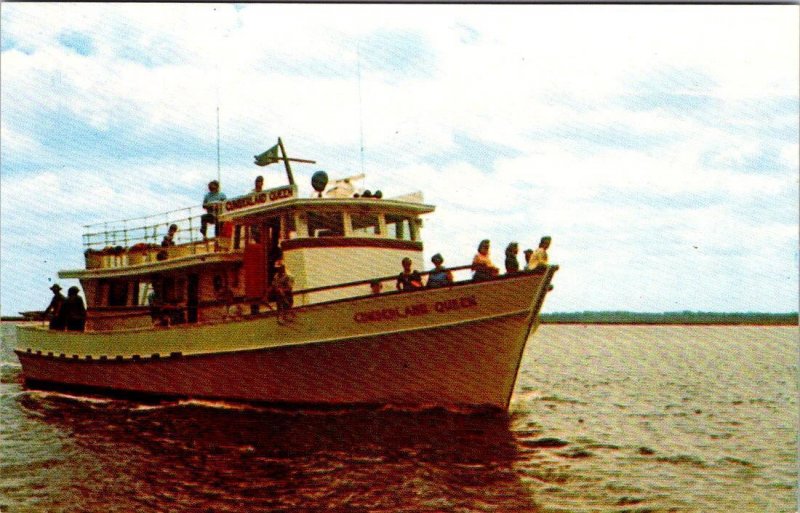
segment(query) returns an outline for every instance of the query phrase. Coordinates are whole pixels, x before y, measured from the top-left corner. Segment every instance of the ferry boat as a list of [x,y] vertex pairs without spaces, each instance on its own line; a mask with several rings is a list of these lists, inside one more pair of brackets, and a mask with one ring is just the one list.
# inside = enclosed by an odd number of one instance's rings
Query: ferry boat
[[[27,386],[68,388],[95,392],[244,401],[290,406],[401,405],[508,409],[526,341],[538,325],[538,315],[557,265],[474,282],[468,265],[451,267],[457,278],[450,286],[401,291],[395,287],[402,258],[410,258],[415,269],[424,269],[421,217],[434,212],[434,206],[424,203],[421,192],[388,199],[354,187],[357,177],[327,183],[320,171],[314,177],[315,194],[301,198],[284,151],[288,185],[231,198],[218,205],[219,235],[205,240],[199,233],[199,207],[88,227],[84,235],[85,269],[59,271],[59,278],[79,279],[87,302],[85,331],[60,331],[41,325],[18,326],[17,351]],[[280,309],[272,286],[278,262],[294,277],[293,307]],[[176,244],[163,248],[157,243],[173,223],[179,227]]]

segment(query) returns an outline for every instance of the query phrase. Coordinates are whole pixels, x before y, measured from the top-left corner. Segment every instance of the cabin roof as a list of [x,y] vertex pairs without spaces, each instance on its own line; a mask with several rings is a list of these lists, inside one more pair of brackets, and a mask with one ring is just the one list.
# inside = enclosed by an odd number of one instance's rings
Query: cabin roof
[[215,264],[236,263],[242,260],[242,251],[206,253],[176,258],[162,261],[116,267],[85,269],[62,270],[58,272],[59,278],[64,279],[72,278],[85,279],[115,278],[145,275],[182,269],[198,266],[207,266]]
[[236,209],[227,210],[218,216],[221,221],[256,219],[262,217],[266,214],[282,210],[295,211],[311,211],[328,210],[370,212],[378,212],[402,215],[418,215],[432,213],[436,208],[432,205],[393,199],[361,198],[324,198],[291,198],[270,203],[257,204]]

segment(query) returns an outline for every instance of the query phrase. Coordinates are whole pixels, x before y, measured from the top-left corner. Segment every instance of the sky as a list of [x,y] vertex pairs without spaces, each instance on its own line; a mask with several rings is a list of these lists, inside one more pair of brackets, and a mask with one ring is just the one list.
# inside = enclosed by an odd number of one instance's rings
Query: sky
[[393,196],[420,190],[438,209],[424,221],[425,261],[439,251],[450,266],[469,263],[481,238],[492,239],[492,257],[501,267],[508,242],[535,249],[542,234],[553,236],[549,259],[560,266],[544,312],[603,310],[662,311],[788,312],[798,310],[799,43],[797,5],[430,5],[132,4],[4,3],[0,7],[0,314],[45,309],[54,280],[66,287],[78,282],[57,279],[57,270],[83,267],[82,226],[95,222],[141,216],[199,204],[209,180],[217,177],[217,108],[222,189],[231,197],[248,191],[256,174],[265,174],[267,188],[286,183],[281,166],[253,166],[253,158],[282,138],[290,155],[318,162],[293,166],[301,195],[311,194],[310,176],[320,168],[334,178],[366,172],[365,187]]

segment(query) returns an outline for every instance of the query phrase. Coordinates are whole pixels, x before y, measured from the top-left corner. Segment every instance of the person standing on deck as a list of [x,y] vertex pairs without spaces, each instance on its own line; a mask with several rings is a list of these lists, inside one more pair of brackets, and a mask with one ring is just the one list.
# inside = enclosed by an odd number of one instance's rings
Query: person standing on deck
[[78,294],[80,289],[76,286],[73,286],[68,289],[68,296],[61,309],[62,318],[68,331],[84,331],[86,316],[86,312],[85,305],[82,298]]
[[443,264],[444,261],[442,255],[438,253],[431,258],[431,260],[435,267],[429,272],[427,284],[427,288],[436,288],[450,286],[454,282],[452,272],[444,267]]
[[526,267],[526,270],[531,271],[546,268],[548,264],[548,257],[547,250],[551,243],[551,236],[545,236],[541,238],[539,246],[533,253]]
[[278,311],[292,308],[293,304],[293,292],[294,278],[287,273],[282,261],[278,261],[275,266],[276,272],[273,278],[272,287],[275,294],[276,303]]
[[478,251],[474,257],[472,262],[473,278],[474,281],[480,281],[490,279],[497,276],[499,274],[499,270],[492,262],[489,256],[490,244],[490,240],[486,239],[479,242]]
[[64,330],[64,325],[60,315],[62,307],[67,298],[60,292],[61,288],[58,284],[54,284],[49,289],[54,293],[50,303],[44,312],[45,318],[50,316],[49,329]]
[[517,242],[511,242],[507,247],[505,253],[506,254],[505,263],[506,273],[509,274],[517,273],[519,270],[519,263],[517,259],[517,255],[519,250]]
[[258,193],[263,191],[264,181],[264,177],[260,175],[255,178],[254,187],[254,189],[250,192],[253,193]]
[[216,215],[220,207],[220,203],[227,199],[226,195],[220,191],[220,186],[218,181],[214,180],[208,183],[209,192],[204,196],[203,205],[207,212],[201,216],[201,224],[200,231],[205,241],[207,238],[207,226],[211,223],[215,223],[215,236],[219,236],[221,228],[221,223],[217,222]]
[[529,248],[524,251],[525,266],[524,269],[527,269],[527,267],[530,261],[532,255],[534,251],[533,250]]
[[176,244],[174,239],[176,234],[178,230],[178,226],[175,224],[171,224],[169,227],[168,232],[162,240],[161,247],[167,248]]
[[398,276],[396,286],[397,290],[406,291],[410,291],[423,288],[422,279],[418,271],[414,270],[412,272],[412,262],[410,258],[406,257],[401,260],[403,271]]

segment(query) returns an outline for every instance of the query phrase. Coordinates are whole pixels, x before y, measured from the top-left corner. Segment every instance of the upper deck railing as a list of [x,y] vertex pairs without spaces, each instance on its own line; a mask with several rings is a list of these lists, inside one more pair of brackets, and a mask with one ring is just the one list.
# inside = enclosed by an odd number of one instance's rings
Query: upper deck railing
[[85,249],[95,251],[106,249],[126,248],[139,244],[146,244],[159,245],[168,231],[170,225],[174,224],[178,226],[178,231],[175,236],[174,240],[176,244],[196,242],[202,238],[199,233],[200,219],[205,212],[203,208],[198,205],[140,217],[103,222],[84,225],[86,232],[82,235]]
[[[193,243],[203,239],[199,231],[202,215],[206,213],[201,204],[151,215],[84,225],[83,244],[86,250],[97,251],[104,250],[108,252],[119,251],[137,245],[159,245],[173,223],[179,228],[174,238],[175,244]],[[297,186],[282,186],[276,188],[244,194],[218,203],[218,213],[247,209],[256,206],[297,197]]]

